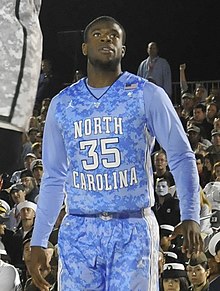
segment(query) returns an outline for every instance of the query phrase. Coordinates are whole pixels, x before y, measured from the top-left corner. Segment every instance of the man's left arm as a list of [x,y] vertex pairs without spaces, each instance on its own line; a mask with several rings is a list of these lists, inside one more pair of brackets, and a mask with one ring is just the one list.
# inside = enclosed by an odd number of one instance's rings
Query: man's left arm
[[174,178],[180,202],[181,219],[182,223],[178,227],[177,232],[184,234],[184,248],[191,251],[194,246],[196,251],[200,251],[202,247],[199,222],[200,214],[200,199],[199,190],[200,192],[199,178],[196,165],[195,156],[191,148],[187,137],[180,120],[169,98],[161,88],[150,85],[152,86],[151,90],[144,90],[147,124],[148,128],[152,134],[166,152],[169,166]]

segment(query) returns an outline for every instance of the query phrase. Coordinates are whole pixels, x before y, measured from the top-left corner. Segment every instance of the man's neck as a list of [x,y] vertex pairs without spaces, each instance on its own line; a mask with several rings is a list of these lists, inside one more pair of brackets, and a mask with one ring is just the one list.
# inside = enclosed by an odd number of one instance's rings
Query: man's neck
[[110,86],[115,82],[122,72],[121,69],[121,67],[119,67],[114,71],[109,71],[97,69],[93,67],[88,65],[87,76],[88,74],[88,85],[95,88],[100,88]]
[[33,220],[23,220],[22,223],[22,227],[24,231],[28,231],[32,228],[33,224]]
[[163,169],[158,169],[157,168],[156,173],[159,177],[163,176],[166,172],[166,168],[165,170]]

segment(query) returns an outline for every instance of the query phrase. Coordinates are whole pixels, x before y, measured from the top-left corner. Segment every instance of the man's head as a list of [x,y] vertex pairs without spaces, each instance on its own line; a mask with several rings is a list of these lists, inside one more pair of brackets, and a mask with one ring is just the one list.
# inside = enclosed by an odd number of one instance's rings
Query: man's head
[[38,205],[30,201],[25,200],[27,201],[21,202],[17,205],[17,209],[20,214],[22,222],[24,220],[32,220],[32,222],[34,218],[36,213],[37,206]]
[[158,53],[158,47],[156,42],[150,42],[147,47],[147,49],[148,55],[152,58],[153,58],[157,57]]
[[124,57],[126,49],[124,43],[125,45],[126,36],[125,31],[122,25],[118,21],[111,17],[107,16],[102,16],[97,18],[88,24],[84,32],[84,42],[82,45],[82,51],[85,56],[87,56],[88,61],[88,65],[99,67],[105,69],[109,71],[114,70],[120,63],[122,57]]
[[213,145],[218,146],[220,146],[220,130],[213,129],[211,132],[212,140]]
[[199,174],[203,172],[204,162],[204,156],[201,154],[195,154],[197,169]]
[[161,172],[165,173],[167,169],[167,164],[168,166],[166,154],[164,151],[159,151],[155,153],[154,158],[154,164],[156,172]]
[[164,196],[168,194],[169,192],[169,187],[170,185],[168,180],[164,178],[158,178],[156,181],[155,190],[157,195],[160,196]]
[[38,184],[40,183],[43,173],[43,166],[42,161],[41,159],[37,159],[32,162],[30,167],[34,178],[35,178]]
[[11,186],[10,193],[12,200],[15,204],[19,204],[21,202],[25,201],[26,192],[25,190],[25,186],[21,183],[16,183]]
[[195,99],[193,95],[193,94],[186,92],[184,93],[183,93],[181,97],[182,99],[182,105],[184,109],[188,111],[192,110],[194,105]]
[[211,121],[214,120],[215,116],[216,117],[218,113],[218,107],[217,103],[213,103],[215,102],[208,104],[206,108],[206,115],[207,119]]
[[197,145],[201,139],[201,131],[199,127],[192,124],[188,126],[187,129],[188,138],[191,145],[192,146],[197,146]]
[[163,250],[164,251],[168,251],[171,244],[171,239],[170,241],[169,236],[173,233],[174,229],[175,228],[171,225],[165,224],[161,225],[160,226],[160,245]]
[[200,123],[204,122],[203,121],[206,117],[206,106],[202,104],[198,104],[194,107],[193,112],[193,117],[196,122]]

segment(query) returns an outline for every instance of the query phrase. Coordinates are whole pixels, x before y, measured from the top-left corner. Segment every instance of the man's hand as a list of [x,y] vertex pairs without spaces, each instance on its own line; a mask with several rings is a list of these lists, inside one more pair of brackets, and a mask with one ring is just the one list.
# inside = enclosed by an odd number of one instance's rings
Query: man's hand
[[39,246],[35,246],[31,247],[31,258],[30,271],[33,282],[41,291],[48,291],[51,286],[50,285],[44,278],[50,271],[50,266],[48,262],[47,261],[46,253],[45,253],[44,249]]
[[203,251],[203,241],[201,235],[200,227],[198,223],[192,220],[185,220],[176,226],[173,233],[172,234],[169,238],[170,240],[175,239],[178,235],[182,235],[184,240],[183,243],[182,251],[187,254],[187,257],[190,257],[192,253],[199,253]]

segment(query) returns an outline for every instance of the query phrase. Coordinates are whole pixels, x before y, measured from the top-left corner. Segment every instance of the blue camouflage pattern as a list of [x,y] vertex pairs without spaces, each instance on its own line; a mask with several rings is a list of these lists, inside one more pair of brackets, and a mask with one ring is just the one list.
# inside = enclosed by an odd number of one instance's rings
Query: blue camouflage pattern
[[59,290],[71,291],[74,290],[125,291],[154,291],[158,290],[158,249],[159,243],[157,222],[152,212],[144,218],[114,219],[105,221],[100,218],[90,218],[78,217],[70,215],[66,216],[59,232],[59,254],[61,262],[58,279]]
[[148,180],[152,173],[152,168],[150,163],[147,170],[150,175],[146,175],[145,163],[146,153],[149,149],[146,145],[146,122],[144,101],[143,94],[143,86],[147,84],[145,80],[126,72],[110,87],[98,100],[89,90],[84,79],[62,91],[56,98],[55,117],[63,137],[69,163],[65,188],[67,194],[67,203],[70,213],[95,213],[103,211],[115,212],[136,210],[154,205],[154,196],[148,194],[151,193],[149,187],[153,188],[152,183]]

